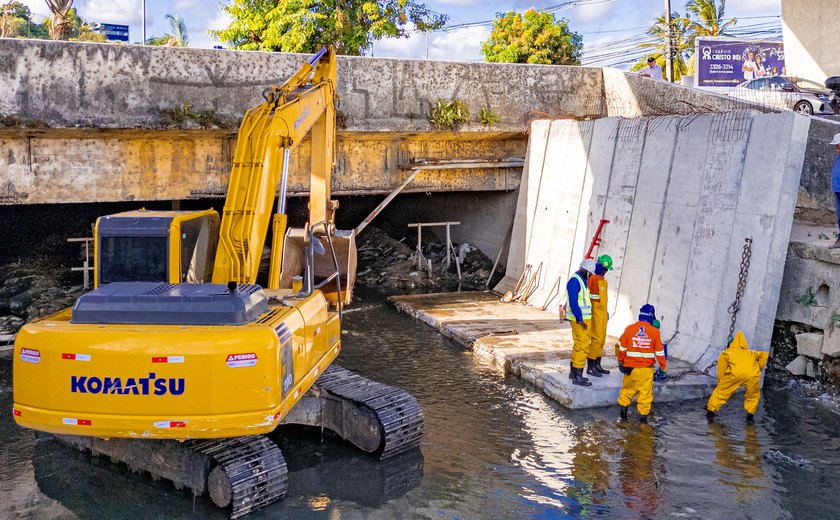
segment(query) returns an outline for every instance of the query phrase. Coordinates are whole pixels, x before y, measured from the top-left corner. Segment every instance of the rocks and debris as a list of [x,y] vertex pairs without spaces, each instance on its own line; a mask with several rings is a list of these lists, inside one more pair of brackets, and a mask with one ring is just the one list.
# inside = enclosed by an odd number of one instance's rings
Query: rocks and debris
[[[446,268],[446,243],[437,239],[430,233],[423,235],[422,253],[427,262],[419,267],[414,245],[416,238],[407,235],[396,240],[380,228],[368,227],[358,240],[358,269],[356,279],[357,285],[375,287],[390,292],[397,290],[445,291],[454,290],[483,290],[494,263],[475,246],[467,243],[455,244],[455,249],[460,263],[461,279],[459,283],[455,260],[450,258],[450,266]],[[495,276],[500,278],[505,269],[497,268]],[[428,260],[431,260],[432,267],[431,274],[428,269]]]
[[69,273],[69,268],[38,261],[24,263],[20,262],[5,266],[2,271],[3,275],[0,279],[0,337],[16,334],[23,324],[34,319],[48,315],[71,306],[83,290],[81,285],[68,286],[65,276]]
[[778,450],[773,449],[764,454],[764,459],[773,464],[779,466],[793,466],[801,468],[812,468],[811,461],[805,458],[796,458],[785,454]]

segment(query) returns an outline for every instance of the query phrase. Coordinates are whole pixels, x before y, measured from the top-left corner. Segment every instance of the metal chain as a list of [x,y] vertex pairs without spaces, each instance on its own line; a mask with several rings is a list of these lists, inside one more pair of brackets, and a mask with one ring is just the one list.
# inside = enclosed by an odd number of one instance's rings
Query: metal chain
[[728,309],[728,311],[731,315],[731,321],[727,343],[731,342],[733,338],[737,314],[740,309],[740,305],[747,279],[750,263],[752,238],[748,236],[745,240],[741,261],[739,279],[735,299]]
[[[734,302],[729,306],[728,311],[731,316],[731,320],[727,344],[732,341],[738,311],[740,310],[740,304],[744,291],[747,279],[750,263],[752,238],[745,238],[744,250],[743,249],[738,283]],[[669,382],[677,381],[682,378],[689,375],[710,375],[711,370],[718,364],[716,360],[704,370],[702,372],[696,369],[685,370],[678,375],[673,377],[668,377]]]

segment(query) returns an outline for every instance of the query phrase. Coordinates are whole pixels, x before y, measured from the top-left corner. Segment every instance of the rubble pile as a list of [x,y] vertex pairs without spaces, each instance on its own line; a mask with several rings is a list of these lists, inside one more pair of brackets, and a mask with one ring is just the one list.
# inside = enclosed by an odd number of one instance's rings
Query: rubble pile
[[69,269],[65,267],[50,265],[39,262],[21,263],[4,266],[0,279],[0,338],[15,334],[25,323],[71,306],[82,292],[82,285],[68,286],[65,279]]
[[[466,243],[455,245],[462,278],[458,279],[458,271],[454,258],[450,257],[450,266],[446,267],[446,244],[424,232],[422,247],[423,260],[418,264],[416,249],[416,238],[404,237],[398,240],[390,236],[381,229],[368,227],[358,240],[358,269],[355,284],[392,292],[407,290],[422,292],[468,290],[484,290],[493,262],[476,247]],[[498,267],[494,276],[500,278],[505,269]],[[431,273],[427,266],[431,259]]]

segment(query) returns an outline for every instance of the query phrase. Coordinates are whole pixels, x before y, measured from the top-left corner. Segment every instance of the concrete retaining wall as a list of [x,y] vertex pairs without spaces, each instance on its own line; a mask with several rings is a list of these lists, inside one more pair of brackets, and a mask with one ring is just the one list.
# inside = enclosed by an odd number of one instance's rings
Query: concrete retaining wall
[[[534,271],[542,263],[538,287],[528,302],[539,307],[550,297],[550,290],[559,275],[564,285],[583,257],[600,218],[608,219],[599,253],[610,253],[617,267],[608,275],[611,319],[608,332],[618,336],[646,301],[656,305],[671,355],[705,368],[712,363],[725,343],[730,323],[727,309],[735,297],[744,238],[753,237],[752,261],[737,323],[756,349],[769,349],[810,119],[790,113],[768,114],[738,111],[720,115],[649,117],[630,119],[606,118],[592,122],[542,121],[533,123],[505,279],[497,289],[504,291],[512,286],[529,263]],[[566,299],[562,295],[551,307],[555,308]]]
[[[186,49],[142,46],[1,39],[0,50],[0,115],[16,117],[24,121],[53,127],[152,128],[163,126],[162,111],[188,103],[197,111],[212,111],[219,120],[236,126],[246,109],[261,102],[261,92],[268,86],[284,82],[310,55],[280,53]],[[559,107],[576,116],[601,115],[603,87],[601,69],[584,67],[423,61],[341,56],[338,60],[338,92],[347,130],[398,131],[430,130],[428,115],[436,99],[461,99],[467,103],[476,122],[480,107],[489,107],[500,115],[502,125],[512,125],[522,131],[532,109],[547,112]]]

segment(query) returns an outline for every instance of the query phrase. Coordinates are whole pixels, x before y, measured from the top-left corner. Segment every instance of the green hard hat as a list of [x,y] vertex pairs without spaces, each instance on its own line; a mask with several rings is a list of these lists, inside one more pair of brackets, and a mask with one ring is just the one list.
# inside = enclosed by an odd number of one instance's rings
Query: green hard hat
[[654,319],[652,323],[652,324],[656,329],[660,329],[660,327],[661,325],[659,320],[658,319]]
[[598,257],[597,261],[602,265],[609,271],[613,270],[613,262],[612,258],[608,255],[605,254]]

